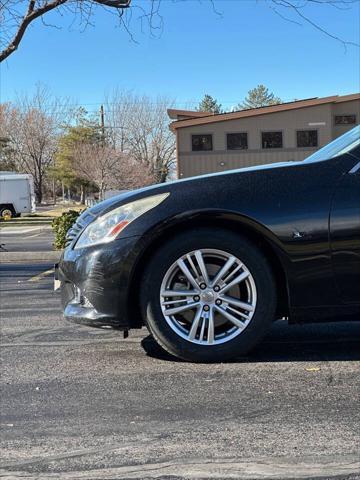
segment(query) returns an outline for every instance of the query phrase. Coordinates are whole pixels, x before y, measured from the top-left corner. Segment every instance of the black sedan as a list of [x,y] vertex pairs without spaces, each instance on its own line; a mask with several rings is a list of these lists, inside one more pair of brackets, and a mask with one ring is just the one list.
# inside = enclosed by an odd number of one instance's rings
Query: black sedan
[[112,327],[125,332],[146,325],[154,338],[165,350],[182,359],[207,362],[220,361],[245,354],[263,337],[275,319],[286,317],[290,323],[356,319],[360,319],[360,126],[357,126],[303,161],[274,164],[203,176],[150,187],[120,195],[100,203],[84,212],[68,232],[67,244],[57,270],[65,317],[73,321],[87,325]]

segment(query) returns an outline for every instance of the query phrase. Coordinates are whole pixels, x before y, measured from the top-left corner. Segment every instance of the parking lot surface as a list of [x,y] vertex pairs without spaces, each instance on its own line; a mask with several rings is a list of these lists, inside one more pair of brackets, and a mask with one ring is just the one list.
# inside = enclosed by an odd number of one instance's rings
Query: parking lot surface
[[1,251],[16,252],[26,252],[49,251],[53,250],[53,245],[54,237],[50,225],[43,225],[37,226],[27,225],[25,226],[18,226],[4,227],[0,229],[0,237]]
[[146,330],[130,332],[130,338],[124,340],[120,333],[77,326],[65,322],[61,316],[58,295],[52,291],[51,263],[0,265],[2,339],[1,354],[1,478],[124,479],[182,478],[297,479],[360,479],[360,404],[360,322],[289,327],[282,321],[277,322],[268,336],[251,355],[230,363],[211,365],[192,364],[177,361],[161,352],[147,336]]

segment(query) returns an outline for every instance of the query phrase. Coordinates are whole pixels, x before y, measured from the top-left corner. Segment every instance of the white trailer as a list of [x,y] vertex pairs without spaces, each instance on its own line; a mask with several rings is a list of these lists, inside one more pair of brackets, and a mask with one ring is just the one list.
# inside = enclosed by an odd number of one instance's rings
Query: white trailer
[[33,180],[32,175],[26,174],[19,174],[12,172],[0,172],[0,217],[12,217],[21,215],[21,213],[30,213],[35,212],[35,200]]

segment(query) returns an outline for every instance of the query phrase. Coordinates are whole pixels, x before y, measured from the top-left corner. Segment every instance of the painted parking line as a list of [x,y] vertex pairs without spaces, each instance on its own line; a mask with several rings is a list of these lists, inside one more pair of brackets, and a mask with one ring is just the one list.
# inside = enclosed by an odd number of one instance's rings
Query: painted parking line
[[30,227],[26,228],[22,227],[5,227],[1,229],[1,235],[7,236],[6,235],[24,234],[32,232],[39,232],[39,231],[41,227],[35,226],[37,227]]
[[54,271],[53,269],[51,269],[44,271],[39,274],[32,277],[27,281],[31,282],[35,282],[39,281],[47,276],[52,275]]
[[26,236],[26,239],[28,239],[40,236],[40,234],[41,236],[43,232],[41,230],[40,232],[30,235]]

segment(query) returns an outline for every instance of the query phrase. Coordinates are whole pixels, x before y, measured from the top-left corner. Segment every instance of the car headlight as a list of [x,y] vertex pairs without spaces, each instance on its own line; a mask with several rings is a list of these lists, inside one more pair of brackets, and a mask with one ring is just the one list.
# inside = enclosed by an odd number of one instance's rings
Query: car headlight
[[145,213],[157,206],[169,196],[169,193],[165,193],[144,198],[121,206],[99,217],[87,226],[80,236],[74,248],[78,249],[99,244],[108,243],[114,240],[122,230],[124,230],[130,223],[138,218]]

